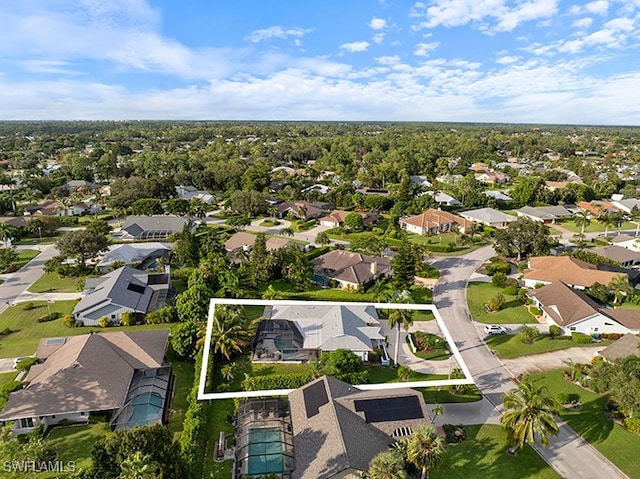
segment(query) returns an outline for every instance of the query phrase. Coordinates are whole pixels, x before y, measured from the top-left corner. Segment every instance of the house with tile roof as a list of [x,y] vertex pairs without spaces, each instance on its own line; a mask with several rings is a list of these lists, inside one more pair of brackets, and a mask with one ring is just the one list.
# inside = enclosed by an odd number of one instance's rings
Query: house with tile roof
[[583,289],[590,287],[596,282],[604,285],[608,284],[622,273],[603,270],[594,265],[570,256],[541,256],[539,257],[530,257],[528,267],[523,273],[522,277],[522,281],[525,287],[532,288],[539,284],[549,284],[555,282],[562,282],[574,288]]
[[24,381],[24,387],[10,394],[6,407],[0,414],[0,421],[15,421],[12,430],[15,435],[27,433],[43,424],[45,428],[66,420],[85,424],[92,413],[108,414],[112,429],[129,429],[137,426],[161,423],[167,418],[170,386],[172,382],[171,365],[165,359],[169,330],[163,330],[99,333],[94,333],[76,336],[42,339],[36,353],[41,362],[31,367]]
[[91,278],[87,279],[82,299],[75,306],[73,313],[76,320],[86,326],[98,326],[102,317],[106,317],[110,323],[119,324],[124,312],[144,314],[159,309],[168,301],[175,296],[175,292],[171,286],[170,279],[170,274],[150,274],[127,266],[123,266],[99,278]]
[[375,256],[371,256],[342,250],[332,250],[316,258],[311,261],[314,266],[314,273],[311,280],[319,284],[327,285],[332,281],[338,282],[339,287],[346,289],[355,289],[369,284],[378,278],[386,276],[391,273],[391,263],[387,258]]
[[611,240],[612,244],[618,246],[637,252],[640,252],[640,237],[637,237],[625,234],[620,234],[615,236]]
[[404,217],[399,220],[399,224],[401,228],[407,231],[421,235],[427,235],[443,233],[451,231],[457,228],[463,234],[472,223],[468,220],[456,215],[445,211],[434,209],[429,209],[419,215]]
[[252,359],[265,361],[307,361],[318,358],[322,352],[348,349],[364,360],[368,360],[368,353],[379,347],[384,348],[385,337],[381,329],[377,311],[373,306],[303,305],[290,306],[279,305],[266,307],[261,321],[258,326],[254,342]]
[[[234,234],[226,240],[224,246],[229,256],[233,256],[240,251],[249,252],[253,249],[256,241],[257,235],[242,231]],[[291,245],[296,245],[296,243],[281,237],[271,236],[266,238],[266,247],[267,251],[276,250]]]
[[549,325],[553,324],[561,328],[565,334],[570,335],[573,331],[591,335],[597,333],[640,333],[640,316],[637,311],[629,310],[621,310],[604,308],[581,291],[577,290],[562,282],[558,281],[537,289],[532,290],[526,294],[543,313],[543,317]]
[[277,218],[284,218],[290,215],[298,219],[307,220],[321,217],[326,211],[306,201],[296,201],[292,202],[283,202],[277,206]]
[[172,248],[171,243],[149,242],[142,243],[132,243],[116,244],[110,245],[107,251],[98,262],[97,266],[102,274],[108,273],[112,266],[119,263],[129,266],[135,266],[139,269],[143,270],[154,267],[159,258],[169,259]]
[[611,214],[615,214],[620,212],[621,210],[611,202],[606,202],[594,200],[590,202],[582,201],[577,202],[577,206],[581,209],[590,212],[593,216],[598,216],[604,213]]

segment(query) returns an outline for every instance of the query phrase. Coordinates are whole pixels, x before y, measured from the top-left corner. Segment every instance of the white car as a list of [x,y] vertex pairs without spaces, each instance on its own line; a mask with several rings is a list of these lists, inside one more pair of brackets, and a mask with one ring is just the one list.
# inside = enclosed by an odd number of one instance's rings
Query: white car
[[14,359],[14,369],[16,369],[19,362],[23,360],[31,358],[30,356],[25,356],[27,357],[18,357]]
[[507,334],[507,329],[501,325],[497,325],[493,324],[494,325],[486,325],[484,329],[486,333],[490,335],[497,334],[503,334],[501,335]]

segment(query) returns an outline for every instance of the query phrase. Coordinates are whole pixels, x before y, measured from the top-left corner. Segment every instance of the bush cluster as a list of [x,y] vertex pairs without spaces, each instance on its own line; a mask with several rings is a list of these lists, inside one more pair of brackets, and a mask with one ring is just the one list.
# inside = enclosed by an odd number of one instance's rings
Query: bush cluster
[[571,335],[573,341],[579,344],[590,344],[592,341],[592,337],[589,335],[582,333],[577,332],[573,331]]
[[506,275],[510,273],[511,267],[509,263],[497,257],[492,257],[490,260],[490,264],[486,266],[487,275],[492,276],[498,273],[502,273]]
[[61,313],[59,312],[52,312],[50,315],[46,314],[38,318],[37,321],[38,323],[42,323],[55,320],[61,317]]
[[248,391],[282,389],[296,389],[312,381],[314,378],[311,373],[299,373],[295,374],[283,374],[248,377],[243,381],[243,388]]
[[627,430],[636,434],[640,435],[640,418],[629,417],[624,419],[624,425]]

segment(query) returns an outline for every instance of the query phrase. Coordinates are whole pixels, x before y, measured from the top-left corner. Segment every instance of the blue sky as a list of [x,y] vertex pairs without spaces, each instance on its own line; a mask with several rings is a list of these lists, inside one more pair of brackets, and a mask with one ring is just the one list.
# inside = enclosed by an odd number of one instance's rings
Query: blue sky
[[0,119],[146,119],[444,121],[640,125],[640,0],[565,1],[561,0],[192,0],[183,3],[172,0],[0,0]]

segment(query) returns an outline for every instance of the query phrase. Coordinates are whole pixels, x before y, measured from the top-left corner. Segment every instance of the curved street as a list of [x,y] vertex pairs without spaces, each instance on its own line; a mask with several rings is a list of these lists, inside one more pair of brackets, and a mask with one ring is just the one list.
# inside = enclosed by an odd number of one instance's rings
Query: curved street
[[[478,387],[488,401],[498,413],[502,412],[501,395],[516,386],[511,373],[501,361],[489,351],[477,329],[471,321],[466,299],[466,286],[469,279],[479,265],[494,255],[493,247],[487,246],[460,257],[442,257],[432,262],[433,266],[440,270],[440,277],[434,289],[434,302],[447,325]],[[550,439],[550,445],[546,448],[536,447],[537,451],[554,469],[562,478],[625,478],[626,476],[564,423],[560,423],[560,431],[558,437]],[[487,408],[484,400],[476,406],[472,403],[466,405],[467,409],[475,408]]]

